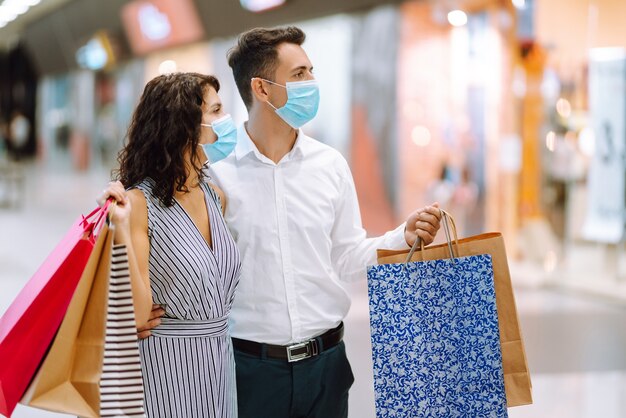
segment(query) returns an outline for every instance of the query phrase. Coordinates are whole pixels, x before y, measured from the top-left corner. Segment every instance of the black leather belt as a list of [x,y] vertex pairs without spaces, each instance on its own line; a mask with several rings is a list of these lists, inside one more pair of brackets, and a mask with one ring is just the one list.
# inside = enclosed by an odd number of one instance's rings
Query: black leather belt
[[232,338],[234,348],[239,351],[262,358],[264,351],[267,358],[281,359],[290,362],[295,362],[313,357],[339,344],[342,340],[344,331],[343,322],[334,329],[330,330],[319,336],[303,342],[285,346],[259,343],[242,339]]

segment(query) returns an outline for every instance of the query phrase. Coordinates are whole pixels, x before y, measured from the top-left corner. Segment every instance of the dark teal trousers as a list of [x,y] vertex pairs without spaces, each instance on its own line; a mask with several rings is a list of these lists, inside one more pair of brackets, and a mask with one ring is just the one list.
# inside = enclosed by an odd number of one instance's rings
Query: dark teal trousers
[[354,380],[351,368],[346,356],[344,341],[315,357],[292,363],[282,360],[257,357],[235,350],[238,406],[239,418],[348,418],[348,392]]

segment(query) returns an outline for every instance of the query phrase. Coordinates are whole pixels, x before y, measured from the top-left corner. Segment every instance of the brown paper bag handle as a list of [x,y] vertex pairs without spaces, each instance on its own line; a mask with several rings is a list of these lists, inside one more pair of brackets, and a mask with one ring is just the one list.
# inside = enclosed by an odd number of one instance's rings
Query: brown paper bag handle
[[459,241],[457,232],[457,228],[454,219],[450,213],[444,210],[439,209],[442,213],[442,218],[445,216],[447,218],[447,222],[452,226],[451,230],[453,234],[454,238],[454,241],[458,249]]
[[109,209],[107,215],[107,220],[109,224],[110,224],[114,223],[112,221],[113,214],[115,210],[117,205],[117,201],[112,198],[109,199],[110,204],[109,205]]
[[[454,238],[454,242],[458,248],[459,243],[456,225],[453,218],[446,210],[440,209],[441,215],[442,224],[446,237],[446,241],[449,249],[450,257],[453,262],[456,259],[452,243],[452,235]],[[424,245],[420,237],[417,237],[413,245],[410,250],[404,263],[405,265],[410,261],[418,246],[419,245],[421,253],[424,249]]]

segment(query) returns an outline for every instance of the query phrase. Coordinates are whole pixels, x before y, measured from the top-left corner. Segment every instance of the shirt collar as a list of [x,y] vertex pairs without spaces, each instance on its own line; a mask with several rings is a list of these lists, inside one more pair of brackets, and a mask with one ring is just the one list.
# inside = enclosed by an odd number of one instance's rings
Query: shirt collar
[[[258,149],[248,134],[244,124],[241,124],[238,130],[238,139],[235,151],[236,160],[240,160],[252,152],[258,160],[263,161],[268,160]],[[306,147],[307,137],[299,128],[296,141],[291,151],[284,157],[282,161],[286,161],[303,158],[306,153]]]
[[250,153],[260,154],[256,146],[252,141],[248,134],[244,124],[241,124],[238,129],[237,138],[237,144],[235,150],[235,154],[238,161]]

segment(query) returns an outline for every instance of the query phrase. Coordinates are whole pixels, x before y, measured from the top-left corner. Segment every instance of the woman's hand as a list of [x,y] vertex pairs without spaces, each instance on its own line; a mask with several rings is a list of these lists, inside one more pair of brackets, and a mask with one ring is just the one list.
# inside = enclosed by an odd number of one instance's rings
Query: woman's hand
[[118,181],[110,182],[107,186],[96,199],[99,206],[103,207],[107,200],[112,199],[116,202],[116,207],[111,210],[111,221],[115,226],[126,227],[129,225],[130,220],[131,206],[130,201],[127,196],[123,184]]
[[110,181],[107,186],[96,199],[97,202],[100,207],[104,206],[104,205],[109,198],[113,198],[116,202],[121,203],[126,203],[125,201],[127,200],[126,193],[124,186],[120,181]]

